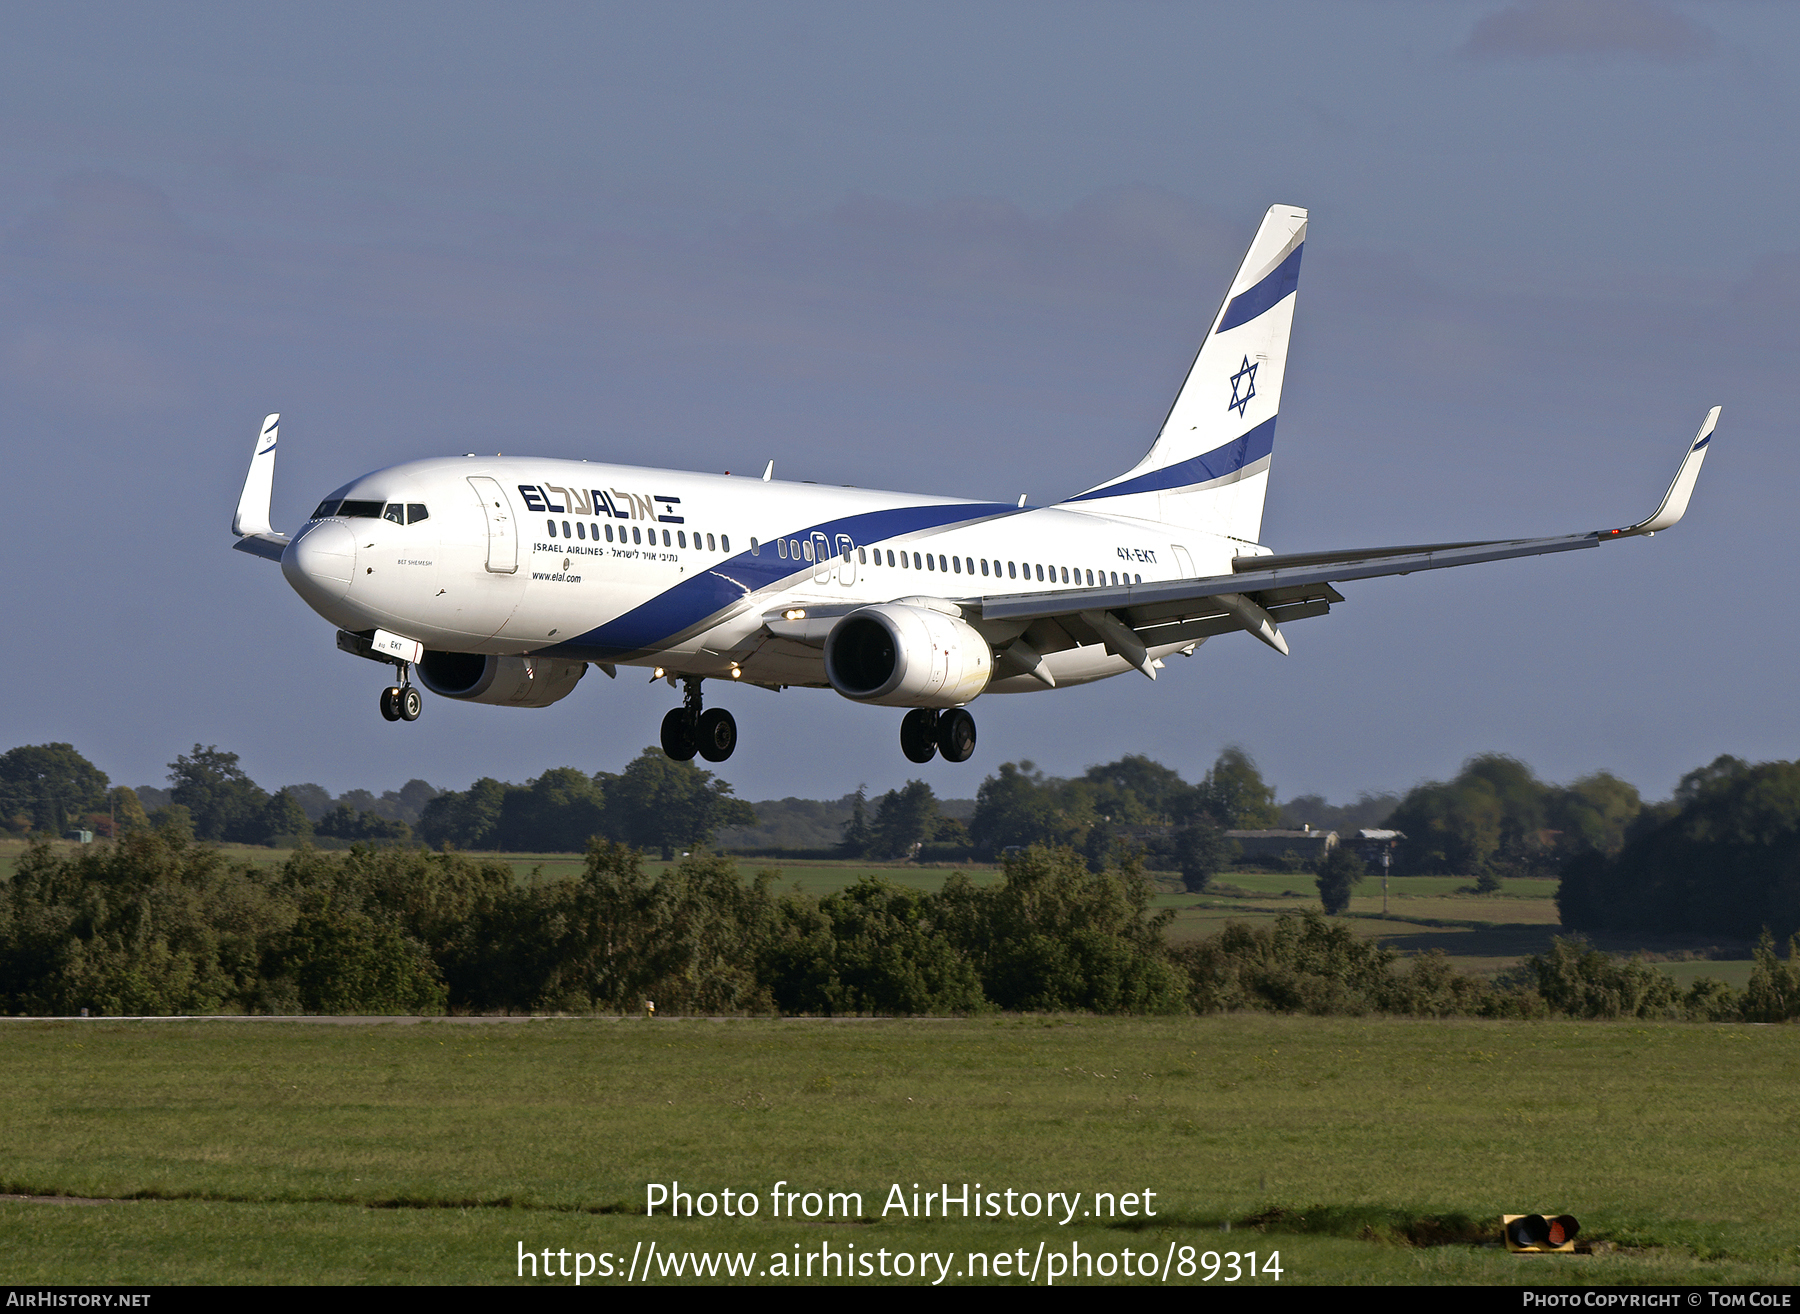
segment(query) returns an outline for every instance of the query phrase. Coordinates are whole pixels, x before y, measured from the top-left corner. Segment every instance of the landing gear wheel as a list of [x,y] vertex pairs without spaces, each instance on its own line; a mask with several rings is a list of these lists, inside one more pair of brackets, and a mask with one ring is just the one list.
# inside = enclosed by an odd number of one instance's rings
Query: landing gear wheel
[[908,760],[922,764],[930,761],[937,753],[938,712],[931,709],[919,708],[908,712],[902,722],[900,735],[902,751]]
[[397,686],[391,686],[381,692],[380,701],[380,711],[384,719],[390,722],[398,721],[401,717],[400,704],[401,689]]
[[407,722],[417,721],[422,711],[422,697],[415,687],[409,685],[399,689],[397,700],[397,712],[400,719]]
[[734,718],[726,709],[714,708],[703,712],[699,718],[696,735],[699,756],[710,762],[722,762],[728,759],[734,751],[738,736]]
[[945,759],[950,762],[959,763],[966,761],[972,756],[976,745],[976,728],[974,718],[966,709],[957,708],[943,713],[938,720],[936,731],[937,744]]
[[695,755],[697,747],[693,723],[687,711],[681,707],[669,711],[663,719],[661,726],[661,741],[664,752],[670,759],[678,761],[691,761]]

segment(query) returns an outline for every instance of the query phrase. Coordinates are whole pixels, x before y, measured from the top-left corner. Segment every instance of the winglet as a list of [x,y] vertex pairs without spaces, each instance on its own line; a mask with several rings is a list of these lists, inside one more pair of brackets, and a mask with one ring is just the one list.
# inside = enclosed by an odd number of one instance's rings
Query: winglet
[[279,417],[279,413],[266,416],[260,430],[232,525],[232,532],[240,537],[273,533],[270,523],[270,511]]
[[774,462],[771,457],[761,477],[762,481],[767,482],[772,481],[772,475]]
[[1689,449],[1660,505],[1650,517],[1630,527],[1603,532],[1601,538],[1649,535],[1677,524],[1685,513],[1722,409],[1716,405],[1709,411]]

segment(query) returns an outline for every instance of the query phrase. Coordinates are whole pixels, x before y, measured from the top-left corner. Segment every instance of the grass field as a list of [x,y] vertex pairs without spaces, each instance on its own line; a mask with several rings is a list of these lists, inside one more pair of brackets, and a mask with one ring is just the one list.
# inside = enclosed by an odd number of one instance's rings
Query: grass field
[[[0,1200],[10,1283],[516,1282],[519,1248],[630,1257],[636,1247],[757,1253],[753,1278],[795,1249],[955,1253],[951,1285],[971,1252],[1179,1253],[1280,1251],[1281,1283],[1792,1283],[1800,1279],[1800,1227],[1791,1200],[1800,1171],[1800,1115],[1790,1097],[1800,1073],[1800,1027],[1417,1021],[1229,1016],[1182,1020],[1062,1018],[847,1022],[539,1020],[527,1023],[2,1022],[0,1192],[110,1200],[86,1206]],[[1154,1192],[1155,1218],[1046,1220],[883,1216],[891,1186],[1032,1192]],[[1601,1254],[1523,1260],[1492,1245],[1501,1211],[1572,1211]],[[644,1218],[646,1184],[679,1181],[684,1191],[752,1190],[760,1200],[754,1220]],[[858,1219],[772,1219],[768,1192],[782,1180],[790,1191],[861,1192]]]

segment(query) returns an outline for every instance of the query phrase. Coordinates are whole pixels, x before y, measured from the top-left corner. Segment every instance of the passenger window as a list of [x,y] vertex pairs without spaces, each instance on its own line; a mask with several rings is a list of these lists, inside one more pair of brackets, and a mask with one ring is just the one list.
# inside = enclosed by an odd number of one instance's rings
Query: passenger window
[[1094,586],[1094,573],[1090,570],[1086,572],[1086,583],[1090,586]]
[[925,568],[929,571],[934,571],[936,568],[935,559],[932,554],[926,554],[924,558]]
[[953,559],[954,572],[959,574],[962,573],[962,562],[960,558]]
[[573,536],[570,527],[570,521],[562,521],[562,529],[563,537],[567,538]]
[[683,548],[687,548],[687,543],[685,531],[677,531],[677,546]]
[[663,546],[668,547],[673,546],[671,532],[665,529],[662,533]]
[[989,575],[989,564],[988,559],[981,559],[981,573],[984,577]]
[[586,530],[584,522],[576,522],[575,528],[577,532],[576,535],[578,539],[586,539]]
[[632,529],[633,542],[641,545],[641,528],[634,526]]
[[715,536],[711,533],[706,534],[707,551],[717,551]]
[[328,499],[321,502],[312,515],[312,519],[317,520],[331,517],[337,514],[339,504],[337,500]]
[[786,559],[787,555],[787,540],[778,540],[777,543],[778,556],[782,559]]
[[613,527],[608,523],[605,527],[605,537],[608,542],[613,542]]
[[801,545],[804,559],[810,562],[814,560],[814,551],[812,542],[810,540]]
[[1009,561],[1007,564],[1008,578],[1016,578],[1017,573],[1015,563]]
[[912,555],[912,565],[914,569],[924,569],[921,557],[919,553],[915,552]]
[[412,524],[418,523],[427,519],[429,514],[427,508],[424,504],[407,504],[407,523]]
[[[720,535],[721,551],[729,553],[731,549],[728,535]],[[754,538],[752,542],[753,555],[756,550],[756,544]]]
[[895,555],[892,550],[887,550],[886,554],[887,560],[888,567],[894,567],[896,563]]
[[867,564],[867,553],[865,549],[859,547],[857,550],[858,558],[858,564]]
[[1137,574],[1134,579],[1135,584],[1142,584],[1142,578],[1141,574]]
[[1068,568],[1061,568],[1061,583],[1069,583],[1070,581]]
[[557,536],[556,524],[554,520],[547,520],[547,531],[549,536],[553,538]]

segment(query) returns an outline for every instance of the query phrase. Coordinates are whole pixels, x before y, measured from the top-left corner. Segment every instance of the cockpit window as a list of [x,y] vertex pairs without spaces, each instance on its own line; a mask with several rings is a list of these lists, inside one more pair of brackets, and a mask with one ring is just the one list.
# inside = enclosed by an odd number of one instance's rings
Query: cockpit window
[[407,504],[407,523],[416,524],[428,518],[428,510],[424,504]]
[[387,504],[382,518],[390,522],[405,525],[404,504]]
[[338,499],[327,499],[319,504],[312,516],[313,521],[331,517],[337,514],[340,503]]
[[354,518],[383,518],[384,503],[378,501],[362,501],[344,500],[335,514],[343,517]]

